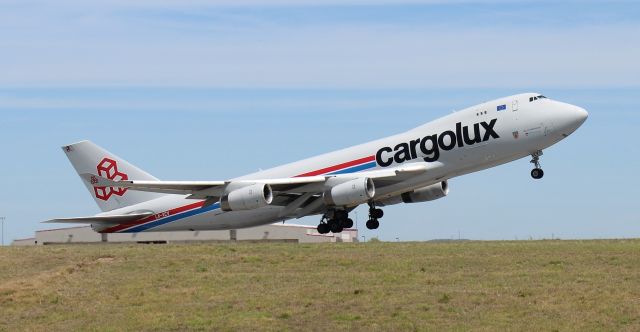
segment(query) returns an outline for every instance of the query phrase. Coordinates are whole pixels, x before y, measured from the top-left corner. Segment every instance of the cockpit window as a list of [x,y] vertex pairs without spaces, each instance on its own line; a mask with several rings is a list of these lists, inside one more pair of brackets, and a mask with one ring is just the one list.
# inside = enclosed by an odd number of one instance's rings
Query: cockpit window
[[547,99],[547,97],[542,95],[537,95],[539,96],[531,97],[529,98],[529,102],[530,102],[540,99]]

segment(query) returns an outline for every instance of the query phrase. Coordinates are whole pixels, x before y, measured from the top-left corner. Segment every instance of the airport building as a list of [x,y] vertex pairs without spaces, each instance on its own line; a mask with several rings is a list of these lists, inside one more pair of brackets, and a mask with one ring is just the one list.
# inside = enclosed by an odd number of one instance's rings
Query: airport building
[[163,232],[119,233],[100,234],[92,230],[90,226],[62,228],[36,231],[35,237],[31,238],[14,240],[11,245],[36,245],[96,243],[102,242],[113,243],[172,243],[202,241],[214,241],[218,242],[235,241],[275,241],[305,243],[334,242],[358,242],[358,229],[346,229],[340,233],[319,234],[314,226],[287,224],[271,224],[263,226],[234,230],[214,231],[185,231]]

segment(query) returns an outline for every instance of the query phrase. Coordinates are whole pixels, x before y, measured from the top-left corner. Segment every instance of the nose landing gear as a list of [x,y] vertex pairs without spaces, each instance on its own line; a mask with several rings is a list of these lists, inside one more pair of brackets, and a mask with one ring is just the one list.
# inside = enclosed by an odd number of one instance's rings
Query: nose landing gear
[[544,176],[544,172],[541,168],[540,162],[539,161],[539,157],[543,155],[543,154],[542,150],[538,150],[531,155],[533,160],[529,161],[534,164],[535,168],[531,171],[531,175],[533,179],[540,179]]

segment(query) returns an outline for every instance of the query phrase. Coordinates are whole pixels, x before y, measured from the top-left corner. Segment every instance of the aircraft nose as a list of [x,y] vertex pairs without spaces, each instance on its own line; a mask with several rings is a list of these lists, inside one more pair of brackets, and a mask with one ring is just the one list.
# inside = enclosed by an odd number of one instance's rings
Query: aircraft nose
[[585,109],[578,106],[573,105],[569,104],[563,104],[562,110],[561,112],[562,116],[559,122],[563,136],[567,136],[576,130],[585,122],[588,117],[588,113]]
[[573,108],[573,111],[572,109],[574,119],[578,126],[582,125],[586,120],[588,117],[588,112],[583,108],[573,105],[572,104]]

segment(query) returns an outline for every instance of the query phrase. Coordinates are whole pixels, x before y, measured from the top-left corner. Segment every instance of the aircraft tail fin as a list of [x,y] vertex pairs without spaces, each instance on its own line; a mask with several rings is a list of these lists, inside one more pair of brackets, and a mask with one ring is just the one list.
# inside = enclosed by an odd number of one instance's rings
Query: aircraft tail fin
[[[158,179],[144,171],[93,143],[89,141],[82,141],[71,145],[63,146],[62,148],[74,168],[79,175],[86,173],[95,174],[113,180],[149,180],[154,181]],[[101,187],[94,187],[90,180],[81,176],[82,181],[102,211],[109,211],[147,201],[163,196],[164,194],[137,191],[128,190],[125,188]]]

